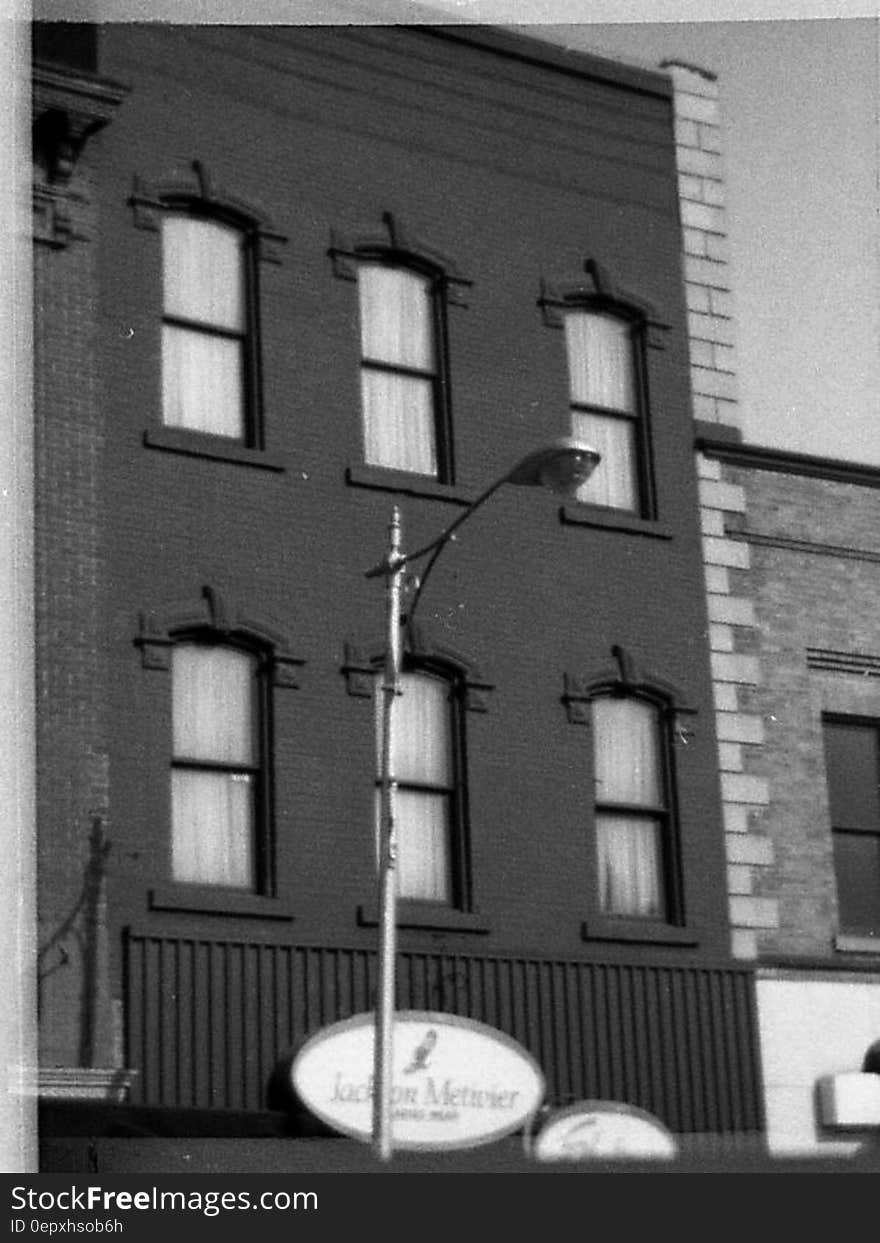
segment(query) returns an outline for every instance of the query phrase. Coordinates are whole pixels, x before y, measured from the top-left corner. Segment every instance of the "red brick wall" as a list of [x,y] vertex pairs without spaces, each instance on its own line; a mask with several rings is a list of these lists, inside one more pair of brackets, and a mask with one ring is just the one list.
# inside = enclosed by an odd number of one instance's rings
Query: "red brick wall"
[[39,977],[41,1062],[45,1065],[105,1064],[112,1054],[101,957],[104,952],[98,863],[100,834],[108,834],[108,673],[104,650],[107,591],[103,462],[105,405],[102,396],[98,355],[98,335],[111,329],[99,323],[93,190],[89,182],[91,150],[75,172],[66,201],[74,228],[74,238],[61,248],[39,241],[35,247],[34,280],[36,523],[35,539],[37,699]]
[[[592,860],[586,831],[590,733],[566,719],[563,676],[605,669],[618,643],[699,711],[675,744],[689,902],[701,946],[675,948],[679,962],[726,956],[728,929],[696,477],[693,461],[671,110],[664,92],[612,89],[599,77],[580,88],[565,74],[534,91],[535,67],[511,59],[497,76],[484,77],[482,53],[427,40],[403,54],[386,32],[358,33],[328,49],[322,33],[107,26],[102,70],[134,86],[115,122],[85,154],[98,180],[99,248],[84,240],[39,256],[40,613],[41,811],[44,941],[54,935],[82,894],[92,816],[108,814],[111,993],[121,991],[120,930],[128,923],[219,938],[237,930],[286,937],[292,926],[150,909],[150,889],[168,879],[170,694],[168,672],[145,668],[136,644],[140,612],[199,601],[205,583],[223,589],[235,612],[275,621],[305,664],[300,688],[275,691],[275,801],[279,880],[296,916],[292,934],[304,941],[372,948],[376,932],[358,925],[357,905],[372,898],[373,706],[345,693],[345,641],[382,642],[382,590],[363,573],[380,556],[392,502],[402,501],[407,547],[428,539],[489,481],[529,449],[568,430],[563,334],[541,322],[540,280],[575,281],[588,254],[603,260],[621,286],[653,303],[671,328],[651,360],[656,479],[663,529],[634,532],[560,522],[558,505],[536,490],[508,489],[468,529],[432,577],[421,615],[442,641],[474,658],[495,688],[488,713],[469,715],[470,821],[475,903],[491,927],[490,950],[639,957],[644,946],[583,943],[584,890]],[[284,473],[145,447],[144,432],[159,425],[160,248],[158,234],[137,228],[129,200],[136,175],[158,185],[190,172],[193,159],[202,160],[219,187],[262,208],[289,241],[282,266],[260,265],[266,446],[287,460]],[[357,290],[331,272],[330,230],[375,231],[388,209],[475,280],[469,307],[450,310],[459,503],[346,485],[346,468],[359,460]],[[45,956],[46,1057],[75,1063],[84,1056],[83,913],[75,930]]]

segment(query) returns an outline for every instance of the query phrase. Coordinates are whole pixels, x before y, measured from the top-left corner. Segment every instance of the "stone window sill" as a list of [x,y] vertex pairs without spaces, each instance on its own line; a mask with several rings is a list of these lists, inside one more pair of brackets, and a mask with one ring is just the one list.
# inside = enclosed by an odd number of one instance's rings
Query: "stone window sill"
[[563,523],[617,531],[625,533],[667,540],[673,539],[673,533],[668,526],[624,511],[577,503],[571,503],[563,506],[560,511],[560,516]]
[[432,477],[371,465],[360,464],[349,466],[346,471],[346,480],[349,485],[403,494],[423,498],[447,501],[462,506],[470,505],[475,497],[457,485],[442,483]]
[[848,953],[880,955],[880,937],[868,934],[861,935],[845,934],[836,934],[834,941],[835,950]]
[[191,431],[180,428],[165,427],[145,430],[142,441],[146,447],[185,455],[282,472],[289,468],[286,461],[278,455],[244,445],[239,442],[226,437]]
[[699,937],[693,929],[667,924],[658,921],[618,918],[596,917],[582,923],[582,940],[589,941],[639,943],[680,946],[693,948],[699,946]]
[[[458,910],[439,903],[400,900],[396,907],[396,924],[398,928],[481,934],[487,934],[490,930],[486,921],[474,913]],[[357,915],[359,925],[363,927],[378,927],[380,921],[377,904],[372,902],[359,905]]]
[[281,899],[219,886],[173,884],[152,889],[149,893],[149,909],[156,911],[171,911],[251,917],[287,921],[292,921],[294,917],[287,902]]

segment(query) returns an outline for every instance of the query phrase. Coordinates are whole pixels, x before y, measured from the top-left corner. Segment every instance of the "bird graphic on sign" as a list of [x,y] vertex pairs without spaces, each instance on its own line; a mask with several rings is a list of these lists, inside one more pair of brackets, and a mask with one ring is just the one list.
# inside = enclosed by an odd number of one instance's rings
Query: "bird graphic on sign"
[[437,1032],[433,1029],[429,1029],[421,1042],[414,1050],[410,1064],[403,1069],[407,1074],[426,1069],[429,1057],[437,1042]]

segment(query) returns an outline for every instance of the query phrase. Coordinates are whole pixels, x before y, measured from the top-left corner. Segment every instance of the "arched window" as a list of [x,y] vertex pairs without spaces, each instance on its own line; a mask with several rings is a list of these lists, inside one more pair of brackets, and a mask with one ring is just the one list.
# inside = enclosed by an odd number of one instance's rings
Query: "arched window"
[[644,509],[644,443],[638,359],[640,348],[637,323],[621,315],[586,304],[567,306],[563,314],[569,378],[571,434],[592,444],[601,454],[601,462],[589,480],[580,489],[577,499],[587,503],[639,513]]
[[[464,840],[465,798],[463,763],[463,719],[460,689],[456,679],[446,671],[415,667],[401,674],[401,693],[395,702],[391,773],[396,782],[397,867],[398,897],[463,908],[467,883]],[[374,676],[377,771],[376,798],[376,828],[378,841],[379,826],[384,674]]]
[[634,696],[598,695],[592,702],[595,799],[595,840],[599,906],[602,914],[664,920],[669,916],[668,868],[670,827],[668,752],[662,715],[658,705]]
[[365,463],[434,477],[449,483],[451,475],[451,448],[443,379],[445,334],[436,275],[403,265],[389,258],[363,258],[358,264],[358,279],[361,337],[361,385]]
[[276,469],[281,465],[265,454],[260,349],[260,283],[257,272],[281,263],[281,248],[285,241],[257,204],[234,197],[216,186],[205,164],[195,159],[187,171],[176,169],[175,180],[156,185],[136,177],[130,200],[135,226],[155,234],[161,243],[161,426],[146,429],[145,443],[154,447],[249,463]]
[[171,652],[172,692],[171,825],[171,874],[174,882],[264,891],[266,883],[265,833],[268,797],[266,760],[263,743],[267,688],[258,655],[241,648],[188,638],[175,643]]
[[362,435],[365,466],[423,476],[443,484],[454,484],[455,473],[448,348],[447,317],[449,306],[467,306],[466,291],[471,284],[448,257],[421,242],[391,211],[384,211],[379,231],[350,238],[332,230],[330,251],[335,276],[358,285]]
[[162,367],[162,420],[166,426],[230,438],[248,444],[256,443],[255,406],[256,362],[252,309],[253,265],[248,232],[238,224],[199,213],[197,206],[169,206],[161,215],[163,274]]
[[156,713],[167,726],[156,738],[156,774],[163,784],[167,811],[167,862],[150,900],[155,909],[247,910],[266,915],[279,896],[273,818],[272,714],[275,694],[281,688],[297,688],[304,660],[292,654],[289,635],[270,619],[256,615],[250,601],[244,610],[215,586],[206,583],[197,597],[184,598],[141,613],[135,644],[140,650],[143,669],[167,676],[155,679]]
[[649,395],[650,358],[653,351],[664,349],[665,325],[649,303],[619,288],[601,263],[589,257],[583,263],[584,276],[575,283],[559,285],[543,281],[539,302],[546,325],[564,331],[568,376],[570,429],[573,436],[590,442],[601,454],[600,464],[580,490],[577,499],[585,504],[630,514],[637,519],[657,518],[651,450]]

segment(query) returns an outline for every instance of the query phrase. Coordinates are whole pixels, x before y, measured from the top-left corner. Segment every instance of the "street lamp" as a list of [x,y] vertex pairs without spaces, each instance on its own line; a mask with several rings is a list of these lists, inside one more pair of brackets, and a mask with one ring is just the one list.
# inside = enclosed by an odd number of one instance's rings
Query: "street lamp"
[[392,1057],[395,998],[396,924],[396,869],[395,782],[392,772],[393,736],[393,705],[399,693],[402,660],[401,615],[402,572],[407,565],[424,557],[430,557],[414,594],[406,623],[409,627],[433,564],[456,530],[505,483],[527,486],[543,486],[570,497],[588,479],[600,461],[600,454],[592,447],[573,438],[562,438],[528,455],[497,480],[431,542],[410,553],[401,552],[401,521],[399,508],[394,505],[389,531],[389,545],[384,559],[367,572],[367,577],[384,577],[386,581],[387,615],[387,637],[382,688],[383,700],[381,747],[379,874],[379,953],[374,1045],[372,1140],[375,1153],[383,1161],[390,1160],[392,1149]]

